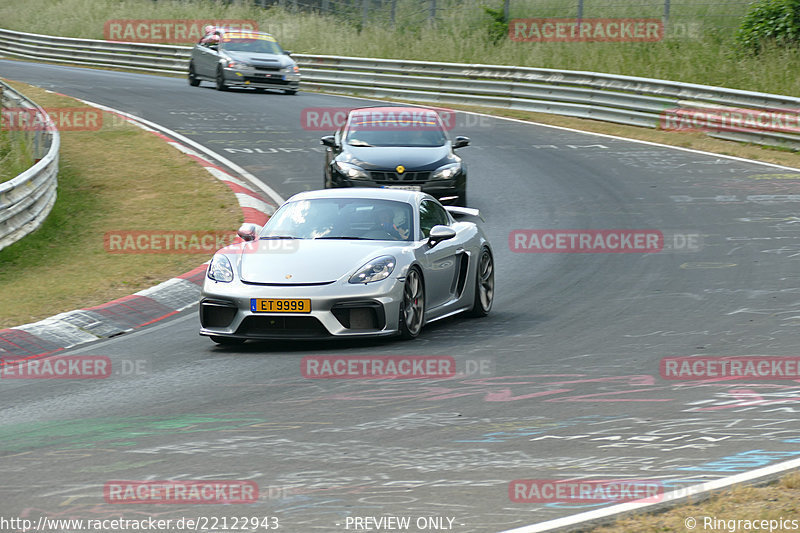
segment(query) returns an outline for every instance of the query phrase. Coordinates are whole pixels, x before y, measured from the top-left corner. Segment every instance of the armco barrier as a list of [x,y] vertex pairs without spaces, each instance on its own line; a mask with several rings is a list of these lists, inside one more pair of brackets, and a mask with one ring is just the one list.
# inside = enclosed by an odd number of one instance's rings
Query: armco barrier
[[[729,126],[699,128],[715,137],[758,144],[777,145],[800,149],[800,98],[663,80],[588,72],[522,67],[294,54],[303,75],[302,86],[316,90],[369,97],[388,97],[434,104],[462,104],[550,113],[652,128],[661,127],[665,114],[674,110],[691,111],[701,116],[743,114],[746,118]],[[0,54],[23,58],[97,67],[128,69],[161,73],[183,74],[187,73],[191,47],[115,42],[47,36],[0,29]],[[792,126],[784,125],[784,118],[791,122]]]
[[[9,181],[0,183],[0,249],[12,244],[38,228],[45,220],[56,200],[60,137],[55,127],[49,126],[45,128],[35,127],[35,131],[19,133],[29,133],[37,161],[32,167]],[[1,81],[2,108],[32,108],[37,116],[37,124],[46,125],[51,124],[50,118],[44,110],[33,102]]]

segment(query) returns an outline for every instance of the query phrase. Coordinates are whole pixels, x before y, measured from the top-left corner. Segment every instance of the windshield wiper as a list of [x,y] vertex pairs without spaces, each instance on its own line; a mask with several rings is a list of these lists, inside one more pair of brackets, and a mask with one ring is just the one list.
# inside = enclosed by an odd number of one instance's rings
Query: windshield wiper
[[263,236],[258,240],[271,240],[276,239],[274,240],[283,239],[290,239],[294,240],[296,239],[300,239],[299,237],[291,236],[275,236],[272,235],[268,236]]

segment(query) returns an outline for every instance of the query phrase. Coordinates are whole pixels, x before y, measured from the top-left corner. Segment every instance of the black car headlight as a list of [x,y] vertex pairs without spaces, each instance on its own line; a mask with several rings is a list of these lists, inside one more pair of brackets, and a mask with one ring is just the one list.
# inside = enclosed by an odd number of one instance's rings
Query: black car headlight
[[353,284],[364,283],[368,283],[383,280],[390,276],[396,264],[395,257],[388,255],[375,258],[364,265],[349,279],[349,283]]
[[336,161],[335,165],[338,171],[344,175],[347,179],[364,180],[369,179],[369,177],[364,169],[353,164],[339,161]]
[[233,279],[233,271],[230,262],[226,256],[217,253],[212,259],[207,271],[208,278],[219,282],[231,282]]
[[442,180],[451,179],[457,175],[461,170],[461,163],[451,163],[438,168],[432,173],[431,178],[433,180]]

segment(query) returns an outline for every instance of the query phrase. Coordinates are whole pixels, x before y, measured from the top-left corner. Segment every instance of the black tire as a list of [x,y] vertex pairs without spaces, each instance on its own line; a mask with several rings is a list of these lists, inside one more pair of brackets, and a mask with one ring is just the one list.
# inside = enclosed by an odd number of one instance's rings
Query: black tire
[[494,265],[492,255],[488,248],[483,247],[478,257],[476,268],[475,294],[472,308],[468,311],[468,315],[472,317],[484,317],[488,315],[492,308],[495,284],[494,279]]
[[194,66],[191,62],[189,66],[188,81],[190,86],[195,87],[199,86],[201,82],[196,76],[194,68]]
[[297,92],[297,90],[291,89],[284,89],[283,92],[286,95],[295,95]]
[[406,339],[412,339],[417,337],[420,333],[424,324],[425,300],[424,281],[421,274],[417,268],[411,267],[407,273],[403,293],[403,297],[400,308],[399,317],[399,328],[401,336]]
[[455,203],[456,206],[463,207],[468,207],[467,204],[467,195],[466,190],[465,190],[460,193],[458,198]]
[[244,343],[245,339],[229,337],[219,336],[210,336],[210,338],[214,343],[225,346],[231,346],[240,345]]
[[224,73],[221,67],[218,67],[217,71],[215,84],[218,91],[226,91],[228,88],[225,82],[224,77]]

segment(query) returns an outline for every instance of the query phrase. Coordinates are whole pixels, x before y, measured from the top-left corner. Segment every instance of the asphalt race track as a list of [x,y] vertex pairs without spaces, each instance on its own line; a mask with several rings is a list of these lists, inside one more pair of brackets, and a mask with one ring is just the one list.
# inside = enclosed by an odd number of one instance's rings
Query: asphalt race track
[[[453,518],[452,530],[461,533],[500,531],[593,509],[609,503],[516,503],[509,498],[509,483],[519,479],[648,479],[672,488],[724,477],[800,456],[799,384],[793,380],[662,380],[660,360],[678,356],[797,356],[800,343],[800,173],[755,163],[511,121],[461,114],[452,135],[468,135],[473,144],[459,152],[469,164],[469,203],[484,213],[497,264],[497,290],[493,313],[486,319],[451,318],[429,326],[415,342],[255,343],[224,349],[199,336],[196,307],[138,332],[68,350],[66,354],[106,355],[116,362],[138,362],[146,371],[99,380],[2,380],[0,392],[0,515],[38,518],[191,517],[276,517],[287,532],[344,531],[349,517],[399,516]],[[295,96],[191,87],[182,79],[0,60],[0,75],[126,111],[181,133],[242,166],[284,196],[322,186],[322,132],[302,128],[303,108],[363,106],[365,101],[303,92]],[[302,356],[343,354],[453,356],[461,373],[453,379],[383,380],[304,379],[299,369]],[[199,480],[254,480],[259,486],[258,502],[246,505],[108,504],[102,488],[110,480]],[[508,245],[512,229],[643,229],[663,231],[667,246],[660,253],[518,253]],[[687,236],[698,236],[697,246],[682,247]]]

